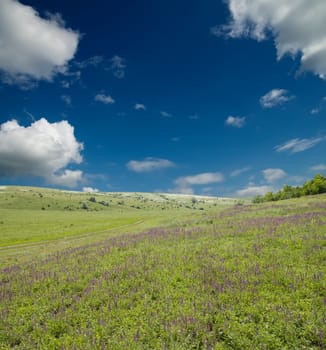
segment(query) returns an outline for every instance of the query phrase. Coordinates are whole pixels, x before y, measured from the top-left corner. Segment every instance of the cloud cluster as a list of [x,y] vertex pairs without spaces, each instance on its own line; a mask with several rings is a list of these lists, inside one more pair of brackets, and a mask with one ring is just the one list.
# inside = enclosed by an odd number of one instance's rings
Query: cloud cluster
[[291,153],[295,153],[302,152],[311,148],[324,141],[325,141],[326,137],[317,137],[313,138],[308,138],[300,139],[298,138],[292,139],[280,145],[275,146],[274,149],[278,152],[282,152],[287,151]]
[[32,7],[24,5],[15,0],[0,0],[0,69],[4,74],[3,80],[7,83],[14,84],[19,84],[26,87],[30,86],[33,81],[42,80],[51,81],[54,75],[60,72],[65,72],[68,61],[73,58],[77,49],[78,43],[80,37],[79,33],[66,27],[62,19],[59,14],[47,16],[49,18],[41,18],[39,15]]
[[295,97],[289,95],[287,90],[283,89],[273,89],[260,98],[260,103],[263,108],[272,108],[276,106],[279,106],[293,99]]
[[225,122],[226,125],[238,128],[240,128],[244,127],[246,118],[244,117],[238,117],[228,116],[228,117]]
[[274,39],[277,52],[277,58],[281,59],[284,55],[289,54],[292,56],[300,55],[301,71],[311,71],[315,74],[324,79],[326,78],[326,8],[324,0],[315,0],[311,1],[297,0],[286,1],[282,0],[228,0],[228,4],[232,18],[230,23],[218,29],[215,27],[211,30],[212,34],[219,35],[223,33],[232,38],[248,37],[259,41],[265,40],[272,33]]
[[102,56],[96,55],[89,57],[89,58],[82,61],[76,61],[75,64],[78,68],[83,69],[87,68],[88,67],[96,67],[104,61],[104,57]]
[[106,104],[114,104],[115,102],[115,101],[110,95],[106,95],[101,93],[102,94],[97,94],[94,99],[96,100],[94,101],[100,102]]
[[96,188],[88,187],[83,187],[82,191],[88,193],[96,193],[100,191]]
[[149,172],[162,169],[174,167],[175,165],[174,163],[169,160],[165,159],[161,159],[157,158],[148,157],[141,161],[131,160],[126,164],[128,169],[130,170],[138,173]]
[[277,168],[269,168],[262,171],[265,179],[268,183],[272,183],[277,181],[283,178],[287,175],[285,171],[281,169]]
[[74,128],[66,121],[62,121],[55,123],[50,123],[43,118],[34,122],[29,127],[20,126],[16,120],[8,121],[0,125],[0,177],[18,176],[35,176],[44,178],[49,183],[70,187],[74,187],[82,180],[83,174],[81,170],[70,170],[65,168],[71,163],[82,163],[82,157],[80,153],[83,149],[83,145],[77,141],[74,135]]
[[144,110],[145,111],[146,110],[146,106],[145,105],[140,103],[136,103],[134,107],[135,110]]
[[113,74],[116,78],[121,79],[125,77],[125,72],[126,68],[125,59],[117,55],[114,55],[110,60],[110,66],[107,70],[111,70]]
[[224,181],[224,175],[218,172],[208,172],[206,173],[202,173],[194,175],[183,176],[178,178],[174,181],[176,188],[172,190],[174,192],[186,194],[191,194],[194,192],[192,188],[193,186],[213,184],[214,183],[219,183]]
[[249,197],[253,196],[264,195],[268,192],[273,191],[273,188],[270,186],[265,185],[261,186],[257,186],[253,185],[250,184],[249,186],[243,189],[237,191],[236,194],[237,195],[241,197]]
[[165,111],[161,111],[160,113],[162,117],[169,118],[171,118],[173,115],[172,114]]
[[95,67],[93,68],[101,67],[105,69],[107,71],[111,71],[114,76],[119,79],[121,79],[125,77],[125,72],[127,67],[125,63],[125,59],[117,55],[116,55],[109,59],[107,59],[103,56],[98,55],[94,55],[82,61],[79,61],[75,62],[76,67],[80,69],[84,69],[90,67]]

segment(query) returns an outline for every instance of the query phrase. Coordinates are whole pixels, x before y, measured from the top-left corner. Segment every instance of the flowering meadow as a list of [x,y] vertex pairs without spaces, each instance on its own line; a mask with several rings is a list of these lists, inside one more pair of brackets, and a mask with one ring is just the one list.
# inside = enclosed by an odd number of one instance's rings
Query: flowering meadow
[[[232,349],[326,349],[326,195],[321,195],[272,203],[254,204],[230,202],[226,204],[174,202],[170,199],[165,200],[165,209],[156,207],[157,202],[150,202],[145,208],[143,199],[133,199],[132,205],[142,209],[125,209],[119,219],[125,218],[128,223],[112,225],[105,231],[105,214],[110,222],[110,206],[100,213],[77,208],[68,216],[60,216],[60,199],[56,198],[57,208],[53,213],[63,222],[61,230],[73,219],[72,236],[55,233],[55,240],[44,239],[36,233],[25,231],[36,238],[24,244],[22,224],[18,243],[9,243],[10,230],[6,231],[6,243],[0,248],[0,349]],[[95,226],[97,217],[102,220],[98,233],[88,235],[76,228],[80,211],[84,217],[83,222],[87,227],[87,217]],[[9,210],[24,210],[7,207],[3,209],[0,229],[5,227]],[[35,216],[45,211],[35,206]],[[51,195],[42,193],[42,200]],[[123,199],[128,205],[131,199]],[[145,223],[147,215],[151,220]]]

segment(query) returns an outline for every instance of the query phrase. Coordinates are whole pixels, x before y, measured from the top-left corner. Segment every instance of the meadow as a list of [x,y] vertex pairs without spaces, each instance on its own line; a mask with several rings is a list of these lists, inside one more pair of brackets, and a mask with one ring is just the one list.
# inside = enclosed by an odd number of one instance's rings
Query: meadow
[[92,194],[23,187],[1,187],[0,195],[0,349],[221,349],[326,349],[326,195],[321,195],[261,204],[218,198],[137,193],[100,193]]

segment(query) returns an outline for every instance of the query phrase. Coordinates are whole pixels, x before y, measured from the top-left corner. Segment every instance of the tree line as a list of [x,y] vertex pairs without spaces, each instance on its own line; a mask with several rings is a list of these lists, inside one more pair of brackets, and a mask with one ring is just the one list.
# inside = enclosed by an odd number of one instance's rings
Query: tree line
[[264,196],[259,195],[259,196],[254,197],[253,202],[255,203],[259,203],[271,201],[275,201],[288,199],[293,198],[298,198],[303,196],[319,194],[326,193],[326,178],[320,174],[316,174],[314,178],[305,182],[302,186],[298,186],[294,187],[295,186],[284,185],[283,189],[275,193],[271,192],[266,193]]

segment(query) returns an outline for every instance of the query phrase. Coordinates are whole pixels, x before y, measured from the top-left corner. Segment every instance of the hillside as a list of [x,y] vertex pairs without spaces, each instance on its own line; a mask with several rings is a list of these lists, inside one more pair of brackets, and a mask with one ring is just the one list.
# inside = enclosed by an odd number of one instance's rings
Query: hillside
[[240,201],[236,199],[205,196],[175,194],[163,193],[119,192],[100,192],[92,193],[72,191],[68,191],[34,187],[10,186],[0,186],[0,209],[26,209],[59,210],[78,210],[85,209],[89,211],[112,210],[120,209],[120,210],[143,209],[147,210],[160,209],[164,210],[177,208],[200,209],[208,209],[214,206],[224,204],[230,205]]
[[60,245],[62,238],[66,245],[82,244],[80,242],[87,242],[123,232],[138,232],[146,228],[176,225],[180,220],[185,221],[207,215],[210,211],[224,208],[239,202],[235,199],[198,196],[152,193],[88,193],[32,187],[0,186],[0,221],[2,236],[0,240],[0,255],[6,247],[11,249],[11,245],[16,245],[55,241]]
[[[90,194],[34,188],[9,187],[0,189],[1,202],[0,273],[0,349],[276,349],[322,349],[326,347],[325,303],[326,297],[326,195],[313,196],[270,203],[252,204],[213,198],[161,194],[123,193],[103,193]],[[87,209],[82,208],[83,203],[87,204]]]

